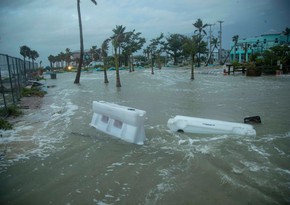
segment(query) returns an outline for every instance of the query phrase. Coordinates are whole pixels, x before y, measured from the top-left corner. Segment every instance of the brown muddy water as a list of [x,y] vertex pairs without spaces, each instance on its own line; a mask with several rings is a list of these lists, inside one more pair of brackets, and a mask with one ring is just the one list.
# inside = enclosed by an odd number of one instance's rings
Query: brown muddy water
[[[194,82],[190,80],[190,71],[186,69],[168,69],[156,70],[155,75],[151,75],[149,70],[137,70],[132,73],[121,71],[122,89],[115,89],[115,72],[109,72],[109,85],[103,84],[103,72],[82,73],[81,85],[72,84],[76,73],[57,74],[57,80],[50,79],[47,75],[46,85],[54,85],[43,99],[44,103],[40,110],[32,110],[17,121],[14,130],[2,132],[0,143],[1,147],[0,174],[0,204],[134,204],[286,204],[290,203],[290,76],[278,76],[246,77],[241,75],[231,76],[224,76],[216,70],[207,72],[197,70]],[[145,124],[146,140],[143,146],[130,144],[100,132],[89,126],[92,115],[92,104],[94,100],[101,100],[145,110],[148,118]],[[260,115],[263,124],[254,125],[257,132],[257,137],[226,135],[202,135],[186,133],[172,133],[166,126],[167,120],[174,115],[182,115],[237,122],[243,122],[243,118],[247,116]]]

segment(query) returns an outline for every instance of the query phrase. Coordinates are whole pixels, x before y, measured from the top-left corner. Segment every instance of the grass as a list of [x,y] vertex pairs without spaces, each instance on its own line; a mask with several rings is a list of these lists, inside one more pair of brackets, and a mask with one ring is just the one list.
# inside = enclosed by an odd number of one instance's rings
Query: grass
[[35,96],[42,97],[47,93],[46,91],[42,91],[40,88],[36,87],[31,87],[33,88],[23,88],[22,91],[22,97],[28,97]]
[[[11,116],[16,117],[21,115],[24,113],[15,105],[10,105],[12,106],[8,106],[6,110],[5,108],[0,109],[0,116],[4,116],[8,117]],[[4,119],[0,118],[0,130],[8,130],[13,128],[13,125],[8,121]]]
[[13,125],[9,122],[6,120],[0,118],[0,130],[8,130],[13,128]]

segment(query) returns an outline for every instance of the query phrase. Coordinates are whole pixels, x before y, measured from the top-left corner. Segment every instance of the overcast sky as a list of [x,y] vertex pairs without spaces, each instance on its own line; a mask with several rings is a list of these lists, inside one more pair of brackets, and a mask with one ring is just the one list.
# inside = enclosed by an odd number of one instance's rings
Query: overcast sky
[[[287,27],[290,27],[290,0],[96,0],[99,4],[96,6],[89,0],[81,0],[81,8],[83,24],[84,45],[87,50],[96,44],[98,48],[104,40],[112,35],[112,29],[119,25],[126,26],[127,32],[134,29],[138,32],[141,32],[148,42],[151,38],[155,38],[162,32],[166,35],[177,33],[188,35],[193,34],[195,29],[192,24],[199,18],[205,23],[216,24],[212,28],[214,36],[218,37],[219,25],[217,21],[223,20],[222,29],[223,35],[222,44],[223,48],[229,49],[232,36],[238,35],[242,38],[257,36],[262,34],[275,32],[279,33]],[[79,32],[77,12],[77,0],[0,0],[0,53],[23,58],[19,53],[20,46],[25,45],[38,52],[40,56],[37,61],[43,60],[44,66],[48,65],[47,57],[51,54],[56,55],[67,48],[74,50],[79,50]]]

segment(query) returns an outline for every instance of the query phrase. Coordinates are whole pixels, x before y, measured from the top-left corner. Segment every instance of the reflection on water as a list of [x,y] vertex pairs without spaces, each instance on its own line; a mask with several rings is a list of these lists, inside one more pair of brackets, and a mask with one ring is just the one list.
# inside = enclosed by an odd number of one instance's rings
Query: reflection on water
[[[121,71],[122,89],[116,90],[114,81],[115,77],[114,72],[109,72],[109,85],[103,84],[103,72],[82,73],[81,85],[73,85],[74,73],[59,74],[57,80],[47,79],[47,85],[57,85],[49,89],[42,108],[27,115],[17,123],[15,130],[3,133],[1,140],[1,150],[5,150],[1,157],[0,166],[0,182],[1,204],[46,204],[50,203],[59,204],[285,204],[290,203],[290,150],[290,137],[289,120],[290,109],[289,98],[290,76],[267,76],[255,78],[240,76],[205,75],[201,72],[197,73],[194,81],[189,80],[191,71],[183,69],[164,69],[151,76],[150,71],[139,70],[132,73]],[[102,100],[145,110],[148,118],[145,125],[147,139],[144,146],[129,144],[97,131],[89,125],[92,115],[92,100]],[[237,122],[243,122],[243,117],[257,115],[261,116],[262,124],[256,125],[257,137],[221,135],[199,135],[184,133],[171,133],[166,125],[168,119],[176,114]]]

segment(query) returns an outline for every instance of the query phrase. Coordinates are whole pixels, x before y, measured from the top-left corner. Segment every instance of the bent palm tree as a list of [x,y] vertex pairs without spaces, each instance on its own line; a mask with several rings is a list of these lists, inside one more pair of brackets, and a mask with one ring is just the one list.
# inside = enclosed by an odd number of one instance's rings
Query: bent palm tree
[[[21,46],[20,49],[20,53],[23,57],[24,63],[24,72],[26,73],[26,62],[25,64],[26,57],[29,57],[31,50],[28,46],[24,45],[25,46]],[[26,75],[25,76],[25,81],[26,79]]]
[[290,28],[286,27],[284,31],[281,33],[287,37],[286,43],[288,44],[289,43],[290,29]]
[[191,57],[191,80],[194,80],[194,70],[195,56],[198,51],[198,44],[200,36],[195,35],[190,38],[191,37],[185,37],[183,46],[183,52]]
[[198,44],[198,55],[199,53],[198,60],[198,68],[200,65],[200,58],[201,50],[201,46],[200,46],[202,38],[203,38],[202,33],[205,35],[207,35],[206,30],[205,32],[205,28],[209,25],[207,24],[203,24],[202,20],[200,19],[199,19],[192,25],[197,29],[194,32],[196,33],[197,31],[200,38],[200,42]]
[[108,48],[109,48],[108,44],[110,40],[111,39],[106,39],[102,44],[101,49],[101,53],[103,58],[104,66],[104,83],[109,83],[107,76],[107,59],[106,59],[108,55]]
[[116,25],[116,28],[114,29],[113,30],[114,33],[112,37],[111,38],[113,47],[114,47],[115,66],[116,72],[116,87],[121,87],[121,83],[120,79],[119,70],[120,62],[119,64],[120,52],[121,44],[123,41],[125,37],[125,32],[124,32],[126,28],[121,25]]
[[[234,47],[235,49],[238,42],[239,36],[240,35],[236,35],[232,37],[232,42],[233,40],[234,44],[232,47],[230,51],[225,59],[224,63],[222,64],[225,64],[230,54]],[[234,51],[234,56],[235,56],[235,52],[237,51]],[[233,58],[235,59],[235,57]]]
[[33,49],[30,53],[29,57],[32,61],[32,66],[34,70],[34,62],[39,56],[38,52],[34,50]]
[[213,46],[212,51],[211,49],[210,54],[208,60],[206,64],[206,66],[210,63],[211,59],[214,49],[218,48],[217,45],[219,44],[218,39],[219,38],[213,38],[211,42],[211,43]]
[[[74,82],[75,84],[79,84],[80,80],[81,70],[83,62],[84,51],[83,40],[82,23],[81,17],[80,4],[80,0],[77,0],[78,17],[79,23],[80,39],[80,58],[77,71],[76,77]],[[96,6],[97,4],[96,0],[91,0]]]

